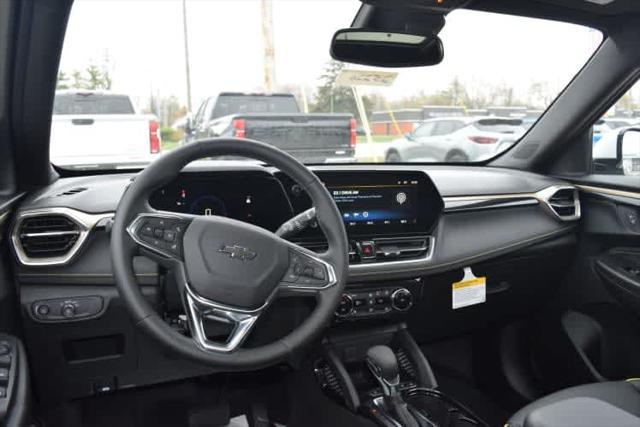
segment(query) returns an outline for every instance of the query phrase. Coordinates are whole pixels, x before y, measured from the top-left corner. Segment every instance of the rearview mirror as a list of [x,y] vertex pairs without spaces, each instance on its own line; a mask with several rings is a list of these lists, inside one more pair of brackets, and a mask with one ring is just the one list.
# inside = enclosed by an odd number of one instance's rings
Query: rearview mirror
[[435,65],[443,60],[444,55],[442,42],[437,35],[419,35],[396,32],[391,32],[362,28],[348,28],[337,31],[332,40],[330,53],[333,59],[345,62],[366,65],[384,67],[409,67]]
[[629,175],[636,176],[640,175],[640,128],[636,127],[630,127],[620,131],[617,138],[616,157],[617,164],[621,165],[624,175]]

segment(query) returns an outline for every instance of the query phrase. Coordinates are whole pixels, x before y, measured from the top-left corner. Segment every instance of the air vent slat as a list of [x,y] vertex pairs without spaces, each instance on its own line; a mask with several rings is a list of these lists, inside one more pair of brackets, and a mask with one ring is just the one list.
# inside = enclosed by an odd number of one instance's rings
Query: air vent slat
[[63,215],[42,215],[24,219],[20,225],[19,232],[19,237],[23,252],[30,258],[43,258],[58,257],[66,255],[73,247],[77,241],[80,235],[80,228],[74,221]]
[[394,238],[374,239],[374,243],[376,244],[376,261],[390,261],[417,258],[425,256],[429,252],[431,240],[426,237],[418,237],[416,238]]
[[576,190],[573,188],[561,188],[554,193],[546,200],[549,206],[556,214],[562,218],[570,218],[576,215],[578,211],[578,208],[576,200]]

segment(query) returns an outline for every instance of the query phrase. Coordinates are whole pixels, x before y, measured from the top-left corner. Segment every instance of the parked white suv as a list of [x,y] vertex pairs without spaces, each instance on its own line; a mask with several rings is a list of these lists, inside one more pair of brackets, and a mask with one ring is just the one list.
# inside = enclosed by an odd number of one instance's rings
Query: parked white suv
[[393,141],[386,150],[385,158],[387,162],[444,162],[460,163],[485,159],[505,150],[516,142],[525,132],[521,119],[493,117],[465,117],[438,118],[427,120],[403,138]]
[[51,129],[51,162],[59,166],[81,166],[85,168],[93,164],[102,166],[110,164],[127,165],[147,164],[161,152],[161,142],[158,123],[154,115],[137,114],[129,96],[105,91],[73,90],[56,91]]

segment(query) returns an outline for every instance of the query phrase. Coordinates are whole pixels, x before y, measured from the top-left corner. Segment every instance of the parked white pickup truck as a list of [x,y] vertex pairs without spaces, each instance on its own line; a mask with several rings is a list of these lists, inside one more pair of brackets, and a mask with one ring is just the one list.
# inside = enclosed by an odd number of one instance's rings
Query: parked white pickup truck
[[51,127],[51,160],[54,165],[69,167],[99,167],[107,165],[130,166],[145,165],[161,152],[161,143],[158,123],[154,115],[137,114],[129,96],[103,91],[65,90],[56,92]]

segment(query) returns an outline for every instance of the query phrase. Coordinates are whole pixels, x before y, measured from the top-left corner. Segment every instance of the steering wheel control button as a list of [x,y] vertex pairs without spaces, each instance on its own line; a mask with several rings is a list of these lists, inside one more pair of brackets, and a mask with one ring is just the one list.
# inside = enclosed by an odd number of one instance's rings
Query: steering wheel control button
[[9,369],[7,368],[0,368],[0,384],[4,382],[5,384],[7,380],[8,382],[9,376]]
[[181,258],[183,250],[182,245],[182,239],[187,226],[187,221],[176,218],[162,218],[150,216],[148,218],[144,217],[139,220],[140,224],[133,233],[143,247],[154,251],[168,257],[172,257]]
[[176,236],[176,231],[172,230],[164,230],[164,232],[163,237],[166,242],[172,242],[175,240]]
[[11,347],[7,344],[0,344],[0,356],[8,355],[10,353],[11,349]]
[[289,286],[316,288],[321,288],[327,284],[327,271],[325,266],[319,261],[298,253],[290,252],[290,265],[287,271],[281,281],[285,284],[292,284]]

